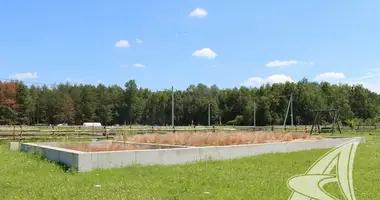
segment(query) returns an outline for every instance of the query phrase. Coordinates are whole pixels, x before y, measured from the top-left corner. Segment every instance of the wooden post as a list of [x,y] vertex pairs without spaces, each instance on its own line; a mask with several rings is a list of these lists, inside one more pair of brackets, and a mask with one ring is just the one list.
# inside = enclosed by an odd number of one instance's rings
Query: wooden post
[[21,142],[22,138],[22,125],[20,125],[20,138],[19,138]]
[[15,127],[15,125],[13,125],[13,140],[16,140]]
[[318,120],[319,114],[319,112],[313,112],[316,113],[314,119],[310,132],[310,136],[312,134],[315,126]]
[[106,136],[106,140],[108,140],[108,133],[106,127],[107,126],[104,126],[105,136]]

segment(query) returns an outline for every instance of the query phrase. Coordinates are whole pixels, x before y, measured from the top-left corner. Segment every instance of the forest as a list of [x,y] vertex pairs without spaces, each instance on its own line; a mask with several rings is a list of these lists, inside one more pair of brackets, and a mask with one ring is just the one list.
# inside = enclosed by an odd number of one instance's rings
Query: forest
[[[231,124],[251,127],[254,123],[254,109],[256,114],[256,126],[273,125],[282,125],[286,113],[290,94],[293,94],[294,125],[311,125],[314,118],[314,110],[327,109],[338,109],[340,121],[345,124],[364,123],[374,126],[380,122],[380,96],[376,93],[370,91],[361,85],[331,84],[327,82],[309,82],[306,78],[298,82],[264,85],[258,88],[251,88],[245,87],[225,89],[221,89],[214,85],[210,87],[203,84],[191,85],[184,90],[174,90],[175,126],[192,125],[208,125],[208,109],[210,105],[211,125],[222,125]],[[116,85],[106,86],[102,84],[95,85],[62,83],[53,87],[48,85],[37,86],[33,85],[27,85],[21,81],[8,81],[0,82],[0,124],[36,125],[43,124],[47,125],[52,124],[66,123],[70,125],[80,125],[84,122],[100,122],[104,125],[112,125],[116,124],[125,125],[131,124],[154,125],[171,125],[172,92],[171,88],[160,91],[152,91],[146,88],[139,88],[134,80],[128,80],[123,87]],[[287,124],[291,124],[288,119]]]

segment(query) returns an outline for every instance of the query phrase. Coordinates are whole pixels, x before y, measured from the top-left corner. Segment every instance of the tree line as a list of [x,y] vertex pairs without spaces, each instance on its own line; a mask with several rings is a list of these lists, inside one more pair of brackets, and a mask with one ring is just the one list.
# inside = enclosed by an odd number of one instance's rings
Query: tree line
[[[293,117],[295,125],[309,125],[313,123],[314,117],[314,110],[327,109],[333,108],[338,110],[340,120],[344,123],[349,124],[363,122],[374,124],[379,122],[380,95],[372,92],[360,85],[337,84],[310,82],[305,78],[298,82],[274,84],[253,88],[242,87],[238,88],[221,89],[214,85],[210,87],[203,84],[191,85],[184,90],[174,90],[175,125],[208,125],[208,108],[210,107],[211,125],[219,124],[254,125],[254,113],[256,113],[256,126],[283,124],[288,107],[289,95],[293,93]],[[46,85],[40,86],[34,85],[28,86],[20,81],[12,81],[0,82],[0,124],[22,124],[26,125],[66,123],[72,125],[80,125],[86,122],[100,122],[104,125],[127,124],[162,125],[171,124],[172,102],[172,88],[160,91],[152,91],[146,88],[138,88],[134,79],[130,80],[122,87],[118,85],[106,86],[102,84],[95,85],[62,83],[53,87]],[[327,122],[331,120],[331,116],[326,115],[323,119]],[[286,124],[291,124],[289,116]]]

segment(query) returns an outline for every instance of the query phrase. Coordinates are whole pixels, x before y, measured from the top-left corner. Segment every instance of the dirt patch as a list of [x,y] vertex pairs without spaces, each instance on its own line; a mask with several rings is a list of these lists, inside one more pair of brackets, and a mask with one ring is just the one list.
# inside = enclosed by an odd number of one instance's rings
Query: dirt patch
[[202,133],[186,132],[179,133],[156,134],[152,134],[136,135],[120,139],[122,140],[136,142],[147,143],[151,143],[168,144],[175,145],[198,146],[222,146],[229,145],[250,144],[254,144],[276,142],[292,141],[301,140],[315,140],[320,138],[312,136],[307,133],[292,132],[288,133],[279,133],[257,132],[254,133],[250,132],[206,132]]
[[80,151],[85,152],[91,152],[110,151],[114,151],[131,150],[135,150],[152,149],[152,147],[146,146],[135,145],[127,144],[118,144],[112,143],[114,144],[69,144],[61,145],[60,147],[62,148]]

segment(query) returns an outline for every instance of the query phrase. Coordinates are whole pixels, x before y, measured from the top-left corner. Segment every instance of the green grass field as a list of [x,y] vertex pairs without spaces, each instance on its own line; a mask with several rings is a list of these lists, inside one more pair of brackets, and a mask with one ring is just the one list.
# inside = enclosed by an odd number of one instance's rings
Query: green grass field
[[[193,164],[170,166],[133,166],[125,168],[109,170],[101,170],[85,173],[65,172],[60,166],[48,162],[30,154],[14,151],[9,151],[5,142],[0,147],[0,199],[26,199],[30,200],[35,199],[131,199],[217,199],[287,199],[291,192],[286,185],[287,180],[292,176],[303,173],[321,156],[329,150],[315,150],[292,153],[278,154],[271,154],[228,161],[211,161]],[[359,145],[356,153],[354,169],[354,185],[357,198],[367,200],[380,198],[380,175],[379,171],[380,161],[380,137],[366,135],[368,143]],[[339,197],[339,188],[331,183],[326,189]]]

